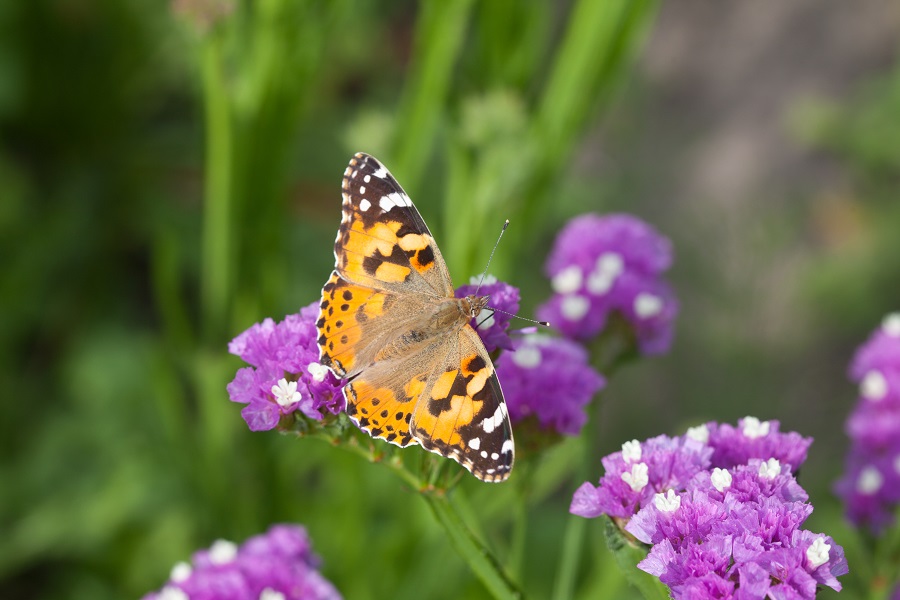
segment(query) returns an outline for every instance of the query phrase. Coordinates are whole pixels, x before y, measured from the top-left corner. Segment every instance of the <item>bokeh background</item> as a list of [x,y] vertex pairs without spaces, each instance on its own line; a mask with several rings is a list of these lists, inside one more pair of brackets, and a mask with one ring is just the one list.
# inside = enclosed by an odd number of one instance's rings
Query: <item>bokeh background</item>
[[[808,528],[829,533],[852,552],[853,541],[832,491],[846,445],[842,427],[856,394],[844,375],[852,351],[900,301],[900,74],[897,67],[900,6],[882,1],[633,2],[401,1],[30,0],[0,3],[0,519],[0,596],[7,598],[129,598],[161,586],[173,564],[220,537],[239,541],[280,521],[306,524],[327,575],[348,598],[484,598],[488,595],[453,551],[421,501],[385,470],[318,442],[249,432],[224,390],[241,361],[227,354],[227,340],[267,316],[279,319],[316,299],[333,261],[331,246],[339,218],[339,179],[352,152],[363,150],[381,158],[409,192],[436,234],[458,285],[481,270],[504,217],[513,221],[492,271],[522,289],[525,316],[551,292],[539,269],[558,228],[579,212],[628,211],[651,223],[673,240],[677,260],[669,276],[683,305],[670,354],[629,364],[612,377],[582,437],[551,449],[525,501],[520,489],[463,480],[457,498],[534,598],[551,597],[569,499],[584,477],[600,478],[599,458],[627,440],[680,431],[705,419],[733,422],[748,413],[816,438],[800,479],[816,508]],[[596,529],[590,527],[575,582],[580,597],[628,597]],[[571,465],[579,444],[590,444],[591,465]],[[845,597],[859,597],[866,584],[850,574]],[[527,530],[510,526],[510,514],[527,515]]]

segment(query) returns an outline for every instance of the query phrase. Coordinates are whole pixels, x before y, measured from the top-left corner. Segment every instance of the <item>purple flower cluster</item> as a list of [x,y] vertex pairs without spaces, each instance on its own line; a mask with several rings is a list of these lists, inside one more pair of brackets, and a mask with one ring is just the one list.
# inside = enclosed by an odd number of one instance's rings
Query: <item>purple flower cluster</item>
[[538,309],[538,318],[548,321],[568,337],[585,340],[595,337],[604,329],[611,315],[616,312],[630,324],[641,353],[658,354],[668,350],[673,336],[673,321],[679,308],[671,288],[660,276],[672,263],[671,242],[648,224],[630,215],[618,214],[603,216],[587,214],[572,219],[559,233],[545,267],[555,293],[552,298]]
[[747,416],[736,427],[711,423],[690,429],[685,435],[674,438],[660,436],[641,443],[636,440],[624,443],[621,451],[603,458],[605,473],[598,487],[586,482],[574,494],[570,512],[585,517],[607,515],[626,523],[625,530],[653,548],[637,567],[657,577],[668,586],[674,598],[814,598],[818,584],[841,590],[837,577],[849,572],[843,551],[831,537],[800,529],[812,510],[807,495],[791,473],[801,465],[812,440],[793,433],[780,433],[776,421],[763,422]]
[[326,414],[336,414],[344,410],[344,399],[341,391],[342,383],[329,370],[318,363],[319,353],[316,324],[319,308],[317,302],[301,309],[300,314],[290,315],[277,324],[270,318],[256,324],[236,337],[229,345],[229,351],[253,366],[239,369],[227,390],[232,401],[245,404],[241,414],[251,430],[257,431],[274,429],[282,417],[297,411],[312,419],[321,420]]
[[317,571],[318,559],[312,553],[310,541],[304,528],[296,525],[275,525],[266,533],[251,538],[239,546],[223,540],[216,541],[209,549],[196,552],[192,558],[192,564],[179,563],[173,569],[169,580],[160,591],[147,594],[142,600],[340,600],[340,593]]
[[[488,352],[493,352],[498,349],[507,350],[511,348],[512,344],[507,331],[513,315],[518,314],[520,295],[518,289],[489,275],[479,287],[479,278],[473,277],[470,284],[461,286],[455,290],[455,294],[458,299],[474,294],[490,296],[489,307],[483,310],[471,323],[472,327],[478,332]],[[490,309],[498,309],[505,312],[494,312]]]
[[846,431],[851,440],[851,447],[846,459],[845,474],[836,484],[836,492],[844,502],[848,518],[858,526],[866,526],[876,534],[894,522],[894,510],[900,502],[900,312],[886,316],[883,323],[857,351],[849,371],[850,378],[859,385],[860,397],[846,424]]
[[496,362],[496,371],[503,388],[511,420],[514,424],[530,417],[535,418],[542,429],[552,429],[564,435],[578,435],[587,418],[585,407],[596,393],[605,386],[605,379],[588,364],[588,353],[582,346],[570,340],[532,333],[517,339],[513,342],[510,351],[504,352]]

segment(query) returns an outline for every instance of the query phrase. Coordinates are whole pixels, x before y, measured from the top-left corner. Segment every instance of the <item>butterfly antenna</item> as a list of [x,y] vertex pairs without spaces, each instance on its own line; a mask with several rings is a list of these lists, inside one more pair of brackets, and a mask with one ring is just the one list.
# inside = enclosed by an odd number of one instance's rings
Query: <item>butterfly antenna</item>
[[491,252],[485,268],[482,274],[479,282],[473,295],[477,295],[478,291],[482,285],[489,269],[489,267],[492,261],[493,257],[501,239],[509,224],[509,220],[506,219],[494,247]]
[[[485,268],[482,274],[478,285],[473,295],[477,295],[483,283],[488,271],[494,255],[501,239],[509,224],[509,220],[506,219],[496,242],[491,252]],[[487,310],[504,314],[539,325],[548,327],[551,325],[546,321],[538,321],[505,311],[488,306]],[[480,327],[490,316],[488,316],[476,325]]]
[[[510,316],[510,317],[520,319],[537,325],[549,327],[550,323],[547,321],[541,321],[532,319],[525,317],[499,309],[488,306],[485,310],[489,310],[493,312],[498,312]],[[488,317],[477,324],[480,325],[486,321]]]

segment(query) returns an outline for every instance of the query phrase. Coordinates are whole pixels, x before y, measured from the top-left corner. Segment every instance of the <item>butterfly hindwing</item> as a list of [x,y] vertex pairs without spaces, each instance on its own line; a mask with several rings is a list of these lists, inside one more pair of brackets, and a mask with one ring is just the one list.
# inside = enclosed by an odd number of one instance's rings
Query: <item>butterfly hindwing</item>
[[487,481],[501,481],[507,478],[514,462],[514,444],[506,406],[491,360],[475,330],[467,324],[458,333],[455,343],[449,342],[445,358],[437,364],[416,406],[411,425],[411,432],[424,448],[455,460],[480,479]]
[[452,296],[453,292],[447,267],[431,234],[418,211],[398,183],[381,163],[369,155],[357,153],[345,171],[342,184],[343,194],[342,219],[335,244],[336,267],[343,277],[359,284],[407,293],[420,293],[439,296]]

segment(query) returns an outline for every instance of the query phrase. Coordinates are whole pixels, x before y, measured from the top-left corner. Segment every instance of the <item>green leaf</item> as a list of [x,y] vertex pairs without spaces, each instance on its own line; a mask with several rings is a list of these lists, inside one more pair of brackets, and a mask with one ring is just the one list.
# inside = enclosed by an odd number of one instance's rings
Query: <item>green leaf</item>
[[608,547],[615,557],[616,561],[629,583],[639,590],[646,600],[669,598],[668,588],[655,577],[638,569],[637,564],[647,556],[647,547],[622,531],[611,518],[603,515],[604,531]]

